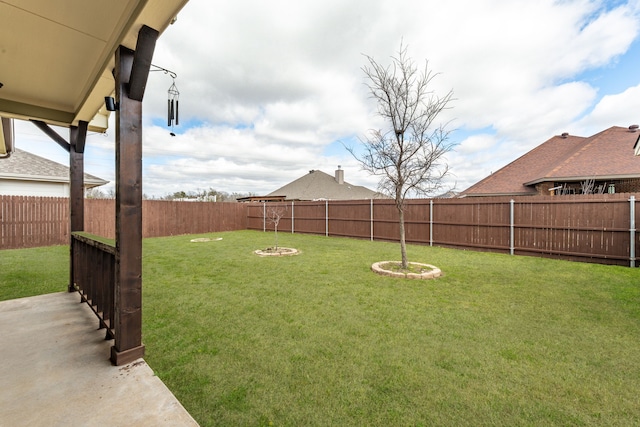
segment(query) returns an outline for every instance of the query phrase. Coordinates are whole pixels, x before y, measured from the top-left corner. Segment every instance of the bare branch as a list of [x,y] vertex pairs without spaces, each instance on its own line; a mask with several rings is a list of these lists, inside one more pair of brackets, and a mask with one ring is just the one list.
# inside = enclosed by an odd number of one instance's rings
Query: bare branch
[[268,204],[265,213],[265,219],[270,223],[274,225],[274,230],[275,242],[274,249],[278,250],[278,228],[280,220],[286,215],[288,211],[288,207],[286,205]]
[[391,65],[383,66],[370,56],[366,55],[367,64],[362,67],[370,97],[376,101],[378,114],[384,119],[387,125],[386,129],[370,130],[366,137],[359,139],[364,149],[362,154],[357,154],[353,148],[346,148],[358,160],[363,170],[380,177],[378,190],[394,199],[400,215],[400,239],[404,265],[406,268],[406,253],[404,237],[404,211],[405,199],[413,195],[428,196],[442,190],[445,177],[449,175],[449,167],[446,161],[446,155],[454,146],[449,141],[450,132],[446,128],[448,124],[437,124],[438,117],[444,110],[450,108],[454,93],[450,91],[440,98],[431,88],[432,81],[438,74],[431,71],[427,60],[423,70],[419,70],[407,53],[407,47],[402,42],[396,55],[391,57]]

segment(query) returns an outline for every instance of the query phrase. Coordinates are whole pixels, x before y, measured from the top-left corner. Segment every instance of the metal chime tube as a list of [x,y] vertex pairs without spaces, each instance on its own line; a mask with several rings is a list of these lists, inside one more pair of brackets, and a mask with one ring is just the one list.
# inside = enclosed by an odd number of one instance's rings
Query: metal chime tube
[[[174,81],[168,90],[167,122],[167,126],[172,127],[179,124],[179,92],[175,84],[175,75],[171,75]],[[171,131],[172,136],[176,135]]]

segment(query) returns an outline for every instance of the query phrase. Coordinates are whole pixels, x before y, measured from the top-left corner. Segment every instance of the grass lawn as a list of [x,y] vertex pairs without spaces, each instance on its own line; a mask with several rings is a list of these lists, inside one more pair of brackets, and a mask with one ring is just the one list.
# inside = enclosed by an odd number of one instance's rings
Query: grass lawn
[[49,293],[66,291],[69,283],[69,257],[70,251],[68,246],[52,246],[27,249],[11,250],[0,250],[0,301]]
[[[372,262],[399,259],[398,244],[279,233],[279,245],[301,249],[301,255],[286,257],[257,257],[252,251],[274,245],[273,233],[249,231],[203,235],[148,239],[144,243],[144,339],[148,363],[202,426],[419,425],[578,425],[640,425],[640,269],[568,262],[420,246],[408,246],[409,261],[430,263],[442,269],[445,277],[427,281],[414,281],[378,276],[369,271]],[[68,247],[0,252],[0,299],[65,290],[68,278]],[[193,237],[223,237],[219,242],[191,243]]]

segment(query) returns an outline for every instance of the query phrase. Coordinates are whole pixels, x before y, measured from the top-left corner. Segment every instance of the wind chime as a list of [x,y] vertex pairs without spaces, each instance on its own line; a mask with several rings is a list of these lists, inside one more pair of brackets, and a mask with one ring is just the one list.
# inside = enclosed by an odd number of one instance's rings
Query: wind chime
[[170,136],[176,136],[173,130],[173,127],[179,125],[179,91],[175,83],[177,76],[175,72],[153,64],[151,64],[150,71],[161,71],[165,74],[168,74],[172,79],[172,83],[168,90],[167,124],[171,129]]
[[171,127],[170,135],[175,136],[173,129],[174,125],[179,125],[179,96],[180,94],[176,85],[175,84],[175,77],[172,76],[172,84],[168,90],[168,115],[167,126]]

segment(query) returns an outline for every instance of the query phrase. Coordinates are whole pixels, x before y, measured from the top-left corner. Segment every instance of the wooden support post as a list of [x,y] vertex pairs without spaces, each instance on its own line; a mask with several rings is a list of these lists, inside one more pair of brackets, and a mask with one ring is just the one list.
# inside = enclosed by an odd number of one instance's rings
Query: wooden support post
[[[84,231],[84,150],[88,126],[88,122],[80,121],[78,126],[70,126],[70,142],[69,146],[70,160],[70,230],[72,233],[76,231]],[[74,280],[74,261],[73,246],[70,241],[70,279],[68,289],[69,293],[75,291]]]
[[144,347],[141,342],[142,318],[142,102],[129,98],[128,87],[135,52],[121,45],[116,52],[116,66],[115,70],[116,94],[119,109],[116,113],[116,230],[115,305],[116,309],[114,317],[115,343],[111,350],[111,362],[116,365],[126,364],[144,356]]

